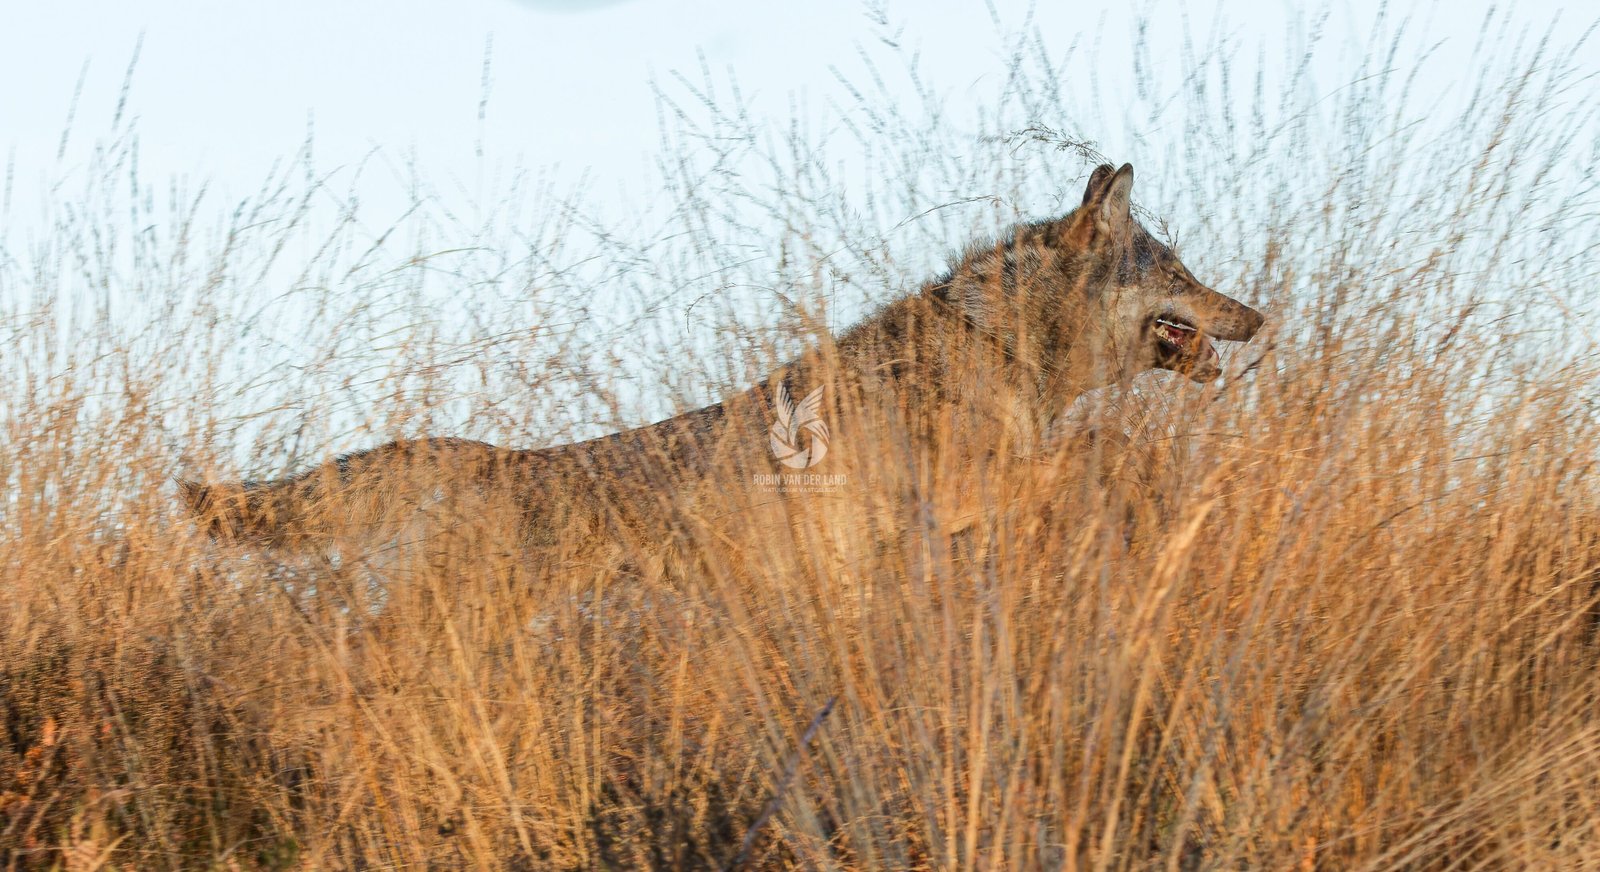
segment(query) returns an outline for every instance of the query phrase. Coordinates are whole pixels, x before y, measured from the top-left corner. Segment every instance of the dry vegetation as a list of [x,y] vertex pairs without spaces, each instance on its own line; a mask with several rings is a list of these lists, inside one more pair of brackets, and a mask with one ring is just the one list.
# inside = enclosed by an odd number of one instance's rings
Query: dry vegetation
[[[1596,288],[1592,86],[1563,72],[1572,45],[1507,47],[1449,119],[1422,125],[1398,50],[1324,100],[1289,82],[1279,107],[1255,94],[1256,117],[1231,114],[1222,52],[1157,101],[1178,146],[1139,155],[1141,200],[1181,229],[1186,263],[1216,287],[1270,311],[1273,325],[1206,390],[1159,377],[1076,410],[1126,441],[1073,438],[979,469],[939,470],[888,426],[839,422],[825,471],[850,475],[834,493],[664,507],[657,535],[590,563],[507,548],[500,517],[474,515],[378,564],[296,558],[211,546],[177,514],[170,478],[184,472],[269,474],[396,434],[458,433],[535,446],[717,397],[792,348],[808,317],[848,322],[854,300],[884,300],[928,276],[928,258],[1021,213],[1049,214],[1086,172],[1079,153],[1051,148],[1074,115],[1037,43],[1023,40],[984,137],[953,133],[933,108],[886,105],[866,87],[835,133],[879,162],[853,190],[792,130],[771,147],[705,83],[676,82],[659,224],[603,229],[507,177],[504,202],[474,219],[414,211],[385,233],[327,207],[327,180],[289,170],[206,232],[197,191],[161,212],[136,177],[122,120],[57,194],[67,203],[45,240],[2,239],[6,385],[0,415],[0,857],[7,868],[720,868],[741,858],[754,868],[1437,869],[1600,867],[1600,515],[1596,511],[1595,361],[1579,310]],[[638,291],[626,317],[584,303],[601,287]],[[663,540],[696,567],[679,575],[644,569]],[[850,209],[832,204],[841,189],[870,192]],[[287,289],[265,315],[256,287]],[[608,380],[629,365],[657,381]]]

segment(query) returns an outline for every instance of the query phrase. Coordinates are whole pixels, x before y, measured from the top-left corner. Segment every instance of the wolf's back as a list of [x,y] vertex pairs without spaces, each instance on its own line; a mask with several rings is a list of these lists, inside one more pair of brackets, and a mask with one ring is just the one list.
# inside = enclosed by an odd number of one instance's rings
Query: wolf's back
[[254,541],[266,543],[280,543],[287,539],[291,530],[300,526],[297,522],[303,514],[296,505],[296,483],[286,480],[267,482],[204,483],[181,479],[178,483],[180,497],[187,508],[212,538],[223,541]]
[[506,471],[506,453],[486,443],[455,439],[398,441],[343,456],[298,474],[274,480],[213,483],[179,480],[179,495],[186,508],[215,540],[292,547],[329,542],[341,536],[381,533],[426,502],[429,496],[442,488],[491,479]]

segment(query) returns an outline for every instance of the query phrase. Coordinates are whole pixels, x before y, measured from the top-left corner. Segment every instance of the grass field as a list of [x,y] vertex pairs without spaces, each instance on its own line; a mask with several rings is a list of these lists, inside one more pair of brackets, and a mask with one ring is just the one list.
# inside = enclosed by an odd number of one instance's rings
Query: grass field
[[[872,188],[901,200],[836,211],[826,164],[780,136],[771,163],[744,176],[723,172],[737,112],[677,109],[679,162],[663,169],[669,219],[608,232],[552,207],[527,233],[504,210],[471,227],[419,212],[377,230],[327,208],[326,186],[286,173],[208,226],[201,206],[156,209],[129,159],[133,134],[117,126],[62,197],[73,204],[43,240],[0,237],[5,340],[0,435],[0,855],[7,869],[351,868],[1330,869],[1600,868],[1600,541],[1594,337],[1584,316],[1598,286],[1592,84],[1565,77],[1557,45],[1532,43],[1482,72],[1460,110],[1427,132],[1399,60],[1333,93],[1234,118],[1199,95],[1166,128],[1186,131],[1169,152],[1139,158],[1141,204],[1172,222],[1200,279],[1271,315],[1263,335],[1231,353],[1223,382],[1203,388],[1161,376],[1083,402],[1050,445],[979,469],[941,469],[888,429],[839,423],[828,466],[846,485],[740,512],[666,504],[655,536],[619,542],[609,560],[529,559],[505,539],[506,518],[477,514],[370,570],[358,554],[327,561],[211,544],[176,511],[174,475],[271,475],[396,435],[473,435],[517,445],[550,444],[718,398],[829,324],[929,279],[928,259],[1023,214],[1050,215],[1087,172],[1042,68],[1022,53],[988,136],[970,136],[862,92],[856,134],[880,150]],[[642,570],[663,540],[693,558],[688,577]],[[586,301],[602,287],[636,289],[617,321]],[[688,331],[682,311],[701,294],[720,296]],[[967,152],[993,156],[957,166],[945,148],[960,136]],[[1124,437],[1087,443],[1083,422]],[[286,288],[263,315],[257,288]]]

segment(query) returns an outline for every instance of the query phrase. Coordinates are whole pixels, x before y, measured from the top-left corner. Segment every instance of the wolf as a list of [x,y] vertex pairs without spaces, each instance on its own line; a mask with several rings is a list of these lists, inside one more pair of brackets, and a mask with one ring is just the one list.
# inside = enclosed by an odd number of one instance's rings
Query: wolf
[[[1019,224],[997,239],[971,246],[941,275],[834,338],[828,336],[754,386],[716,403],[653,424],[581,442],[525,450],[454,438],[407,439],[344,455],[311,469],[276,480],[227,483],[179,482],[186,510],[216,539],[287,548],[324,547],[349,537],[386,535],[429,507],[447,504],[511,512],[520,537],[531,544],[552,544],[574,534],[602,538],[641,535],[685,500],[722,499],[704,483],[719,463],[780,472],[764,449],[812,439],[798,466],[820,462],[828,429],[810,424],[824,414],[888,404],[906,433],[965,463],[994,451],[1036,451],[1053,421],[1080,395],[1155,368],[1176,371],[1199,383],[1214,381],[1222,372],[1215,341],[1248,342],[1264,324],[1260,312],[1203,284],[1132,215],[1133,167],[1104,164],[1092,171],[1079,205],[1060,217]],[[805,396],[803,412],[787,398]]]

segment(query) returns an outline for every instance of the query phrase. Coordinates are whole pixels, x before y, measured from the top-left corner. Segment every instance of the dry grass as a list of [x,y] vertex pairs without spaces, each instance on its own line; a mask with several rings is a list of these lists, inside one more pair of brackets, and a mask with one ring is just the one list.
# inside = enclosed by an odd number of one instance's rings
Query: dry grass
[[[718,868],[733,861],[781,784],[772,819],[748,841],[754,868],[1430,869],[1600,868],[1600,554],[1592,345],[1565,308],[1594,290],[1594,179],[1570,168],[1592,141],[1560,68],[1535,46],[1510,78],[1492,77],[1438,140],[1414,130],[1398,72],[1361,80],[1332,102],[1289,103],[1258,131],[1197,97],[1185,154],[1140,169],[1145,204],[1203,200],[1182,228],[1194,272],[1273,315],[1270,331],[1231,358],[1229,379],[1205,391],[1160,378],[1083,410],[1131,433],[1130,447],[1063,436],[1044,451],[975,469],[942,470],[867,409],[841,423],[826,470],[850,475],[833,494],[675,505],[658,534],[608,561],[530,559],[502,541],[502,518],[475,516],[371,571],[347,554],[341,564],[213,548],[175,512],[170,476],[198,466],[266,472],[397,433],[467,431],[525,445],[563,439],[554,409],[626,417],[653,391],[595,377],[615,358],[661,374],[659,397],[714,398],[706,384],[737,385],[796,341],[749,325],[783,322],[756,302],[711,306],[731,354],[668,332],[563,332],[596,282],[638,283],[646,310],[714,293],[739,300],[885,298],[927,273],[898,229],[902,222],[946,247],[995,222],[986,202],[927,214],[925,204],[1070,181],[1082,164],[1036,144],[1055,135],[1037,126],[975,170],[942,163],[941,123],[861,109],[854,135],[895,147],[906,206],[829,212],[830,178],[789,141],[770,164],[787,189],[722,172],[697,176],[695,139],[664,178],[675,205],[654,249],[597,235],[585,252],[566,235],[464,234],[443,219],[413,219],[414,250],[396,258],[345,220],[302,246],[320,189],[266,188],[208,236],[182,210],[148,233],[125,227],[126,138],[106,141],[81,203],[39,248],[9,240],[0,288],[37,294],[8,310],[7,391],[0,411],[0,851],[8,868]],[[293,370],[251,367],[250,286],[280,280],[310,337]],[[460,333],[425,325],[438,288],[448,299],[533,300],[531,338],[485,330],[462,303]],[[1049,77],[1021,42],[1005,106],[1024,122],[1055,118]],[[690,574],[637,571],[663,539],[693,558]],[[437,251],[463,236],[480,253],[441,276]],[[738,118],[711,109],[678,132],[706,139]],[[75,315],[54,294],[98,288],[105,304]],[[735,297],[752,248],[770,257],[748,271],[773,294]],[[118,311],[135,288],[157,301],[141,314]],[[389,357],[351,352],[388,334]]]

